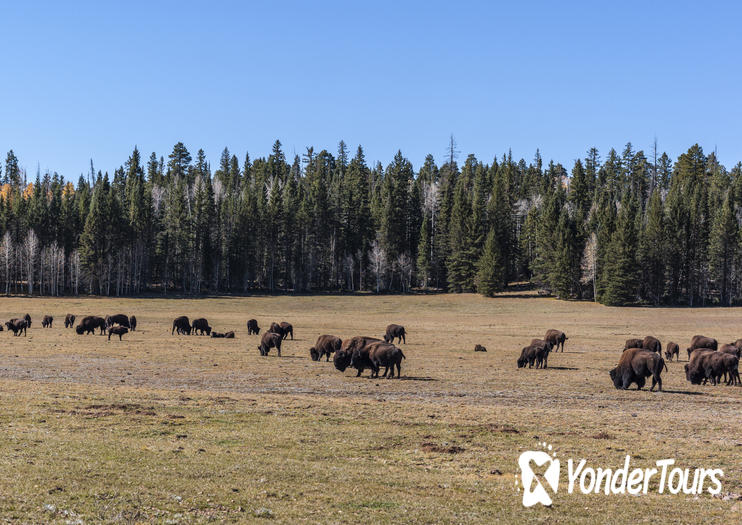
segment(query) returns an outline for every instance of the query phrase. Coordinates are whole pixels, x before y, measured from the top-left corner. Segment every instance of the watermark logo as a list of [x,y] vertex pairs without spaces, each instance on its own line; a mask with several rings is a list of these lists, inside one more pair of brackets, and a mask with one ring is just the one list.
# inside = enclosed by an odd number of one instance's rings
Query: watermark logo
[[[633,467],[631,455],[626,455],[622,466],[618,468],[590,466],[585,458],[575,461],[571,458],[566,461],[567,469],[566,490],[569,495],[578,491],[584,495],[603,493],[607,495],[629,494],[634,495],[646,495],[651,489],[660,494],[682,494],[698,496],[706,492],[712,495],[718,495],[722,490],[723,469],[714,468],[698,468],[692,469],[675,466],[676,460],[671,458],[658,460],[649,468]],[[529,450],[522,453],[518,461],[520,476],[516,475],[515,482],[518,492],[523,491],[522,502],[524,507],[531,507],[538,504],[550,507],[559,487],[562,462],[557,459],[551,445],[541,443],[542,450]]]
[[[518,463],[520,468],[523,491],[523,503],[524,507],[530,507],[539,503],[545,506],[549,506],[553,503],[551,497],[547,491],[547,486],[554,494],[558,490],[560,467],[560,461],[556,458],[556,452],[551,453],[552,446],[542,442],[542,447],[549,451],[533,450],[524,452],[520,455]],[[543,471],[540,476],[537,471]],[[518,483],[516,475],[516,484]]]

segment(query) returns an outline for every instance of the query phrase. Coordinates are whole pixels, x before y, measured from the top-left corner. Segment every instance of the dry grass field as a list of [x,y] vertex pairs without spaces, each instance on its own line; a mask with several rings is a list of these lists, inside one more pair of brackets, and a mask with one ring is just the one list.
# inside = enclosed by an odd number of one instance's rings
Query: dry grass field
[[[586,458],[595,466],[621,467],[626,453],[642,468],[664,458],[675,458],[682,467],[724,468],[723,492],[742,493],[742,387],[689,385],[681,363],[668,363],[663,393],[614,390],[608,375],[628,337],[655,334],[662,342],[677,341],[683,354],[692,334],[701,333],[728,343],[742,336],[741,309],[615,308],[520,295],[487,299],[474,295],[433,295],[425,296],[340,296],[179,299],[86,299],[0,298],[0,320],[30,312],[34,322],[26,338],[0,332],[0,520],[37,523],[142,522],[169,523],[234,522],[316,523],[740,523],[740,502],[681,495],[612,496],[557,493],[552,507],[524,508],[515,487],[518,455],[546,440],[563,457]],[[308,349],[320,334],[380,336],[390,321],[406,325],[408,334],[401,380],[356,378],[354,369],[340,374],[331,363],[310,361]],[[78,314],[136,313],[140,328],[120,341],[100,336],[80,336],[62,326],[66,312]],[[521,347],[553,326],[569,334],[565,352],[550,355],[548,370],[515,368]],[[286,340],[282,356],[259,357],[257,336],[248,336],[244,322],[254,316],[265,330],[273,319],[293,322],[296,340]],[[236,330],[234,340],[170,335],[172,318],[206,316],[215,330]],[[54,315],[54,328],[41,329],[42,315]],[[486,345],[488,353],[473,353],[476,343]]]

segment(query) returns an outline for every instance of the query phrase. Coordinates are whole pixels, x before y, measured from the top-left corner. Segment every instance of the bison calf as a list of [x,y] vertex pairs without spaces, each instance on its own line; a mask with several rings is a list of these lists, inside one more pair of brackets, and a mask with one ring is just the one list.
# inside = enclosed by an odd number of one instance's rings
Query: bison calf
[[51,328],[53,323],[53,317],[49,315],[45,315],[42,320],[42,327],[45,328]]
[[65,328],[71,328],[75,325],[74,324],[76,317],[75,315],[67,313],[65,317]]
[[483,346],[479,344],[476,344],[474,348],[474,352],[487,352],[487,349]]
[[679,359],[679,344],[672,342],[668,342],[665,353],[666,358],[671,362],[674,355],[677,361]]

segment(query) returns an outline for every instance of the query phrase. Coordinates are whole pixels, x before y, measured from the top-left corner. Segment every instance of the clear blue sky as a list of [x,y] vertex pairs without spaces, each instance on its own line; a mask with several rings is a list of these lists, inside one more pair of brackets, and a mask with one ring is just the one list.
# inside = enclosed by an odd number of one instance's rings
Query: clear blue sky
[[428,152],[441,162],[450,133],[455,134],[462,160],[470,152],[487,162],[511,148],[515,157],[530,160],[538,147],[544,156],[570,165],[594,144],[604,157],[609,147],[621,148],[627,141],[648,152],[654,138],[673,158],[697,141],[708,153],[716,148],[728,168],[742,158],[742,10],[737,2],[535,2],[352,2],[128,2],[4,2],[0,9],[2,76],[0,83],[0,155],[12,147],[31,177],[38,166],[73,179],[88,170],[90,157],[98,169],[111,171],[124,162],[135,144],[145,154],[167,155],[176,141],[183,141],[192,153],[203,147],[214,168],[225,145],[240,158],[267,155],[274,140],[279,138],[289,159],[309,145],[334,152],[341,138],[353,149],[362,143],[369,161],[389,162],[398,148],[418,167]]

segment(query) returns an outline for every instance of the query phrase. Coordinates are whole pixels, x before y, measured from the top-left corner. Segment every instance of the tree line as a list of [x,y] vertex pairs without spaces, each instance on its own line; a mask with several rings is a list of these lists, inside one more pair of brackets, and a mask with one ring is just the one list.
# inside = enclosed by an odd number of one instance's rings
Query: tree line
[[494,294],[524,280],[560,298],[595,300],[608,305],[638,304],[732,305],[742,297],[741,254],[742,163],[729,170],[695,144],[674,161],[666,153],[635,151],[629,142],[620,153],[611,148],[604,160],[593,147],[568,170],[558,162],[544,164],[538,151],[532,161],[514,160],[510,152],[485,164],[471,154],[459,165],[453,137],[440,167],[430,154],[416,171],[400,151],[388,164],[368,164],[360,145],[353,155],[341,140],[335,154],[310,148],[289,163],[278,140],[267,157],[240,159],[225,148],[214,171],[201,149],[193,158],[183,143],[176,144],[166,159],[153,153],[145,160],[137,148],[112,176],[93,169],[74,184],[56,173],[37,174],[31,183],[11,149],[0,175],[0,289],[6,293],[132,295],[150,292],[169,294],[341,291],[407,292],[415,288]]

